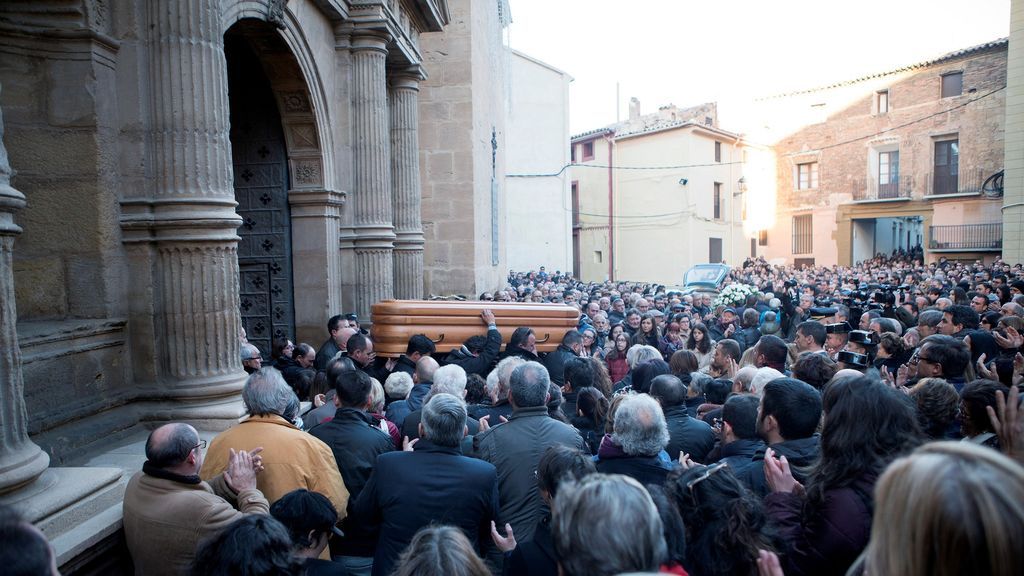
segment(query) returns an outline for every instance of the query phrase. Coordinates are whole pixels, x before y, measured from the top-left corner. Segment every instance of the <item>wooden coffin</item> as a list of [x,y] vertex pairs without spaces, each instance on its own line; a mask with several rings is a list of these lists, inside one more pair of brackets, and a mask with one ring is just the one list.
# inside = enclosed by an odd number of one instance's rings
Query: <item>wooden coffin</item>
[[385,300],[372,305],[371,314],[374,349],[378,356],[395,357],[405,353],[409,338],[416,334],[424,334],[435,342],[438,354],[447,353],[460,347],[465,340],[474,335],[485,335],[487,330],[480,317],[482,310],[489,309],[494,313],[497,327],[502,334],[503,344],[507,344],[516,327],[527,326],[535,331],[538,353],[553,351],[559,345],[566,331],[576,328],[579,315],[577,308],[560,304],[470,301]]

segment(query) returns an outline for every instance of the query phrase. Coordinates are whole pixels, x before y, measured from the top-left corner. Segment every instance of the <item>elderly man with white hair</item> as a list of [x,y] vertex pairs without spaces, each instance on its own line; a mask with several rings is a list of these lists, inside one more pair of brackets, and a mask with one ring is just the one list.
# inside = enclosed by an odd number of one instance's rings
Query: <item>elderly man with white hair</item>
[[621,390],[631,388],[633,371],[635,367],[649,360],[658,359],[663,359],[662,354],[657,348],[647,345],[641,345],[637,346],[633,346],[627,351],[626,360],[629,367],[629,371],[623,379],[614,384],[614,391],[617,392]]
[[483,403],[474,405],[468,407],[469,416],[478,420],[488,418],[490,422],[496,424],[500,422],[502,417],[509,418],[512,414],[512,407],[509,401],[509,387],[512,371],[526,361],[522,358],[517,356],[510,356],[501,360],[493,370],[487,376],[485,386],[485,393],[487,397]]
[[597,469],[600,473],[621,474],[632,477],[644,485],[651,484],[663,485],[669,472],[676,466],[675,462],[661,455],[670,439],[667,423],[661,407],[656,400],[645,394],[630,395],[622,400],[615,414],[613,432],[610,442],[603,442],[598,452]]
[[211,443],[198,476],[208,481],[228,470],[231,451],[245,450],[250,452],[257,447],[263,447],[262,457],[265,470],[257,477],[257,486],[271,504],[289,492],[301,488],[320,493],[328,497],[341,516],[346,511],[349,494],[344,484],[333,453],[324,442],[298,429],[292,422],[299,408],[299,400],[276,368],[266,367],[249,376],[242,392],[242,400],[250,417],[238,425],[217,435]]
[[750,390],[753,394],[760,395],[767,383],[778,378],[782,378],[786,375],[775,369],[770,367],[763,367],[758,369],[751,379]]
[[[464,369],[458,365],[450,364],[438,369],[435,373],[431,389],[423,402],[429,401],[432,396],[443,393],[464,399],[466,394],[467,375]],[[407,438],[411,441],[419,438],[419,426],[422,416],[422,409],[411,412],[406,418],[402,427],[402,438]],[[480,428],[479,421],[471,417],[467,417],[466,425],[471,436],[478,433]]]

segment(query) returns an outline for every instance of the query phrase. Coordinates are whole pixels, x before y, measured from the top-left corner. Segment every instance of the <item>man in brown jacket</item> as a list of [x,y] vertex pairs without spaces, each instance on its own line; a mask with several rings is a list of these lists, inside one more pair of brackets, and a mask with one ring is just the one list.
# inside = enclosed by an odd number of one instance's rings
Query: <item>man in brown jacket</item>
[[136,574],[177,576],[186,573],[200,541],[224,528],[245,514],[268,514],[269,504],[257,487],[256,475],[262,467],[259,447],[248,451],[231,452],[227,469],[208,483],[201,480],[198,473],[204,461],[203,453],[206,443],[200,440],[197,431],[187,424],[167,424],[151,432],[146,444],[147,460],[140,471],[130,480],[125,493],[123,507],[124,529],[128,548],[133,560]]
[[250,417],[245,421],[214,438],[200,472],[201,478],[210,479],[228,469],[230,450],[251,450],[257,446],[265,448],[262,458],[264,470],[257,479],[258,486],[271,504],[289,492],[301,488],[320,493],[329,498],[342,519],[347,508],[348,494],[332,450],[320,440],[298,429],[292,422],[299,409],[299,400],[276,369],[268,367],[250,375],[242,392],[242,398]]

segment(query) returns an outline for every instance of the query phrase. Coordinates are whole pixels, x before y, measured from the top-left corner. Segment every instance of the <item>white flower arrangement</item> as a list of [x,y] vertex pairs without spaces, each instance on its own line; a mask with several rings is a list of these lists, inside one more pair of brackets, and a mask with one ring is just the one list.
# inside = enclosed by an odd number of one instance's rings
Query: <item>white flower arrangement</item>
[[753,285],[738,283],[733,283],[724,288],[715,299],[713,303],[716,307],[721,305],[728,306],[735,306],[744,304],[748,295],[757,295],[757,290]]

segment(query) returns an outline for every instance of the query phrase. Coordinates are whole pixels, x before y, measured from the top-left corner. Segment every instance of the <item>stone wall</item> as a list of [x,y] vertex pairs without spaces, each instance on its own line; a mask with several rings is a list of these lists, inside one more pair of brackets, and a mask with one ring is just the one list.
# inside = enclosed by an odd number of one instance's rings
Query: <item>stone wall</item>
[[492,261],[492,213],[491,190],[492,162],[492,130],[497,146],[498,215],[503,214],[504,187],[506,51],[501,41],[501,24],[496,4],[457,0],[449,2],[451,21],[444,34],[425,35],[420,39],[428,78],[420,86],[420,168],[422,176],[422,213],[425,242],[424,255],[424,281],[427,294],[475,294],[496,287],[504,278],[507,237],[502,227],[503,217],[498,218],[498,263]]
[[[805,126],[779,139],[775,146],[777,162],[776,200],[778,207],[774,223],[769,230],[765,257],[789,261],[795,258],[814,257],[817,265],[849,264],[848,225],[837,221],[837,208],[847,203],[878,199],[877,160],[879,151],[899,150],[900,193],[916,200],[931,196],[935,142],[946,137],[959,138],[960,186],[981,186],[983,180],[1003,168],[1005,91],[999,90],[1006,85],[1006,44],[931,65],[779,98],[762,104],[767,117],[787,114],[804,119]],[[792,254],[792,216],[813,213],[814,239],[813,254]],[[797,190],[797,164],[818,161],[820,183],[816,189]],[[940,99],[941,77],[945,73],[963,71],[963,95]],[[889,90],[889,111],[884,113],[877,112],[876,91]],[[926,216],[931,225],[977,223],[982,221],[943,221],[936,210],[936,219]],[[992,211],[984,205],[969,209],[985,219]],[[983,204],[996,203],[976,196],[956,201]],[[951,200],[935,198],[926,206]]]

